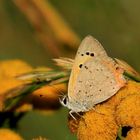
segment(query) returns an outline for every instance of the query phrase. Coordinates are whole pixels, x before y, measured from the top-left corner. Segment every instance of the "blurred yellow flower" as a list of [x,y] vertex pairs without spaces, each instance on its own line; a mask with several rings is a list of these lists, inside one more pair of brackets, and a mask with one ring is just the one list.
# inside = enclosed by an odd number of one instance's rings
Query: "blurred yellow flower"
[[[28,96],[27,95],[26,100],[24,99],[20,105],[14,110],[18,112],[23,112],[28,111],[32,109],[43,110],[41,111],[56,109],[61,106],[60,105],[59,100],[59,96],[60,96],[66,92],[66,84],[56,84],[58,85],[48,86],[44,86],[41,88],[37,90]],[[7,95],[7,91],[9,91],[17,87],[17,88],[23,85],[29,81],[23,80],[19,80],[14,77],[30,72],[33,72],[34,70],[31,66],[25,62],[21,60],[7,60],[5,61],[0,61],[0,80],[1,84],[0,93],[0,109],[1,111],[4,106],[5,95],[6,97]],[[39,67],[35,69],[35,71],[47,71],[51,70],[50,68],[46,67]],[[14,94],[10,92],[8,96],[12,96]]]
[[5,129],[3,128],[1,129],[0,130],[0,140],[23,140],[23,139],[20,135],[13,131],[9,129]]
[[0,90],[0,95],[4,94],[5,92],[13,88],[14,88],[18,87],[24,84],[24,82],[20,80],[16,80],[15,78],[7,78],[0,81],[1,82],[0,87],[1,87]]
[[56,108],[60,107],[59,98],[62,94],[64,94],[65,91],[66,93],[66,84],[60,84],[56,85],[50,86],[45,86],[35,91],[31,94],[30,93],[30,97],[29,97],[32,104],[35,110],[36,109],[37,109],[41,111],[41,110],[44,111],[42,110],[47,110],[58,109]]
[[25,62],[21,60],[17,60],[19,59],[15,60],[10,60],[0,61],[0,80],[6,79],[9,78],[13,77],[12,78],[18,75],[29,72],[32,70],[32,67],[28,64]]
[[[0,110],[2,110],[4,106],[4,103],[5,97],[7,94],[7,90],[8,91],[12,89],[20,86],[24,84],[24,81],[18,80],[14,77],[20,74],[27,73],[25,72],[30,72],[32,69],[32,67],[25,62],[17,59],[18,60],[10,60],[0,61],[0,84],[1,82],[0,87],[1,85],[0,92]],[[9,96],[10,96],[12,95],[7,95]]]

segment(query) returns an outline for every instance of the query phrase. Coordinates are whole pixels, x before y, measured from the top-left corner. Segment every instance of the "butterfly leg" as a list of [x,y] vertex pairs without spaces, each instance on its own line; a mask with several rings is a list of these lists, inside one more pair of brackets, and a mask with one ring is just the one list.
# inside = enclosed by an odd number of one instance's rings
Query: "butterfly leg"
[[76,113],[77,115],[77,117],[81,118],[83,116],[79,114],[81,113],[75,112],[72,111],[72,109],[69,113],[71,117],[75,120],[77,120],[75,116],[74,118],[74,115],[71,113]]
[[75,112],[79,117],[81,117],[83,116],[79,114],[81,113]]
[[71,110],[69,113],[71,117],[75,120],[76,120],[76,119],[72,113],[75,113]]

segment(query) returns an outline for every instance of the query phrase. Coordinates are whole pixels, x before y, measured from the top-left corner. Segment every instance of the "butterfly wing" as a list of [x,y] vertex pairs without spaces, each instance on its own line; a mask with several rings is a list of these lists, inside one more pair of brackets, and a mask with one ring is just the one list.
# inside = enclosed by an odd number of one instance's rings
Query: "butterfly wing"
[[76,55],[74,63],[72,69],[69,81],[68,90],[68,96],[75,96],[72,94],[76,94],[74,92],[74,86],[77,79],[78,74],[79,76],[80,69],[85,62],[91,59],[93,59],[97,57],[99,57],[103,59],[106,59],[108,57],[104,49],[100,43],[94,38],[91,36],[87,36],[82,42],[80,45]]
[[[123,70],[117,66],[114,61],[113,62],[111,58],[108,57],[108,60],[110,59],[110,61],[102,60],[102,59],[95,58],[95,60],[89,60],[85,63],[84,63],[78,76],[75,84],[74,91],[74,97],[69,97],[75,102],[79,102],[77,103],[82,105],[80,106],[78,106],[80,110],[81,111],[86,111],[90,109],[96,104],[104,101],[114,95],[120,88],[124,86],[126,81],[125,80],[122,74],[123,72]],[[77,106],[75,106],[75,111],[76,110],[78,110],[78,108],[76,109]]]
[[124,71],[116,62],[107,55],[104,49],[100,43],[97,40],[90,36],[87,36],[82,42],[77,52],[75,60],[73,66],[69,81],[68,89],[69,107],[71,109],[74,111],[84,111],[88,110],[94,106],[96,104],[106,100],[107,99],[114,95],[120,88],[124,86],[126,81],[125,80],[122,75]]

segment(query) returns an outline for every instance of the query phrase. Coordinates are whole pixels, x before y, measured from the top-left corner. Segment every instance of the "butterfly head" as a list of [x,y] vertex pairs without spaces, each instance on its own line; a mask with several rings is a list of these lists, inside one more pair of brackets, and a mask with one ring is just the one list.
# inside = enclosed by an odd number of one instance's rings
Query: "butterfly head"
[[64,95],[61,99],[60,97],[60,102],[63,106],[68,108],[69,109],[73,112],[84,112],[88,110],[85,106],[78,102],[73,100],[74,99],[68,99],[70,98],[66,95]]

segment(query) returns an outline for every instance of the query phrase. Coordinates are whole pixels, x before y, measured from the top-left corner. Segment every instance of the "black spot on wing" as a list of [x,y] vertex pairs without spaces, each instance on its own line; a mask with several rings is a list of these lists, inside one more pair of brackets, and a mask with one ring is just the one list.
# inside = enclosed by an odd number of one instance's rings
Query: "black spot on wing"
[[84,65],[85,69],[89,69],[87,68],[89,67],[85,66]]
[[80,63],[79,68],[82,68],[83,65],[81,64]]
[[116,67],[116,70],[120,69],[118,68],[120,67]]
[[94,53],[91,53],[90,56],[93,57],[94,57]]
[[86,51],[86,55],[89,55],[91,53],[87,52]]

